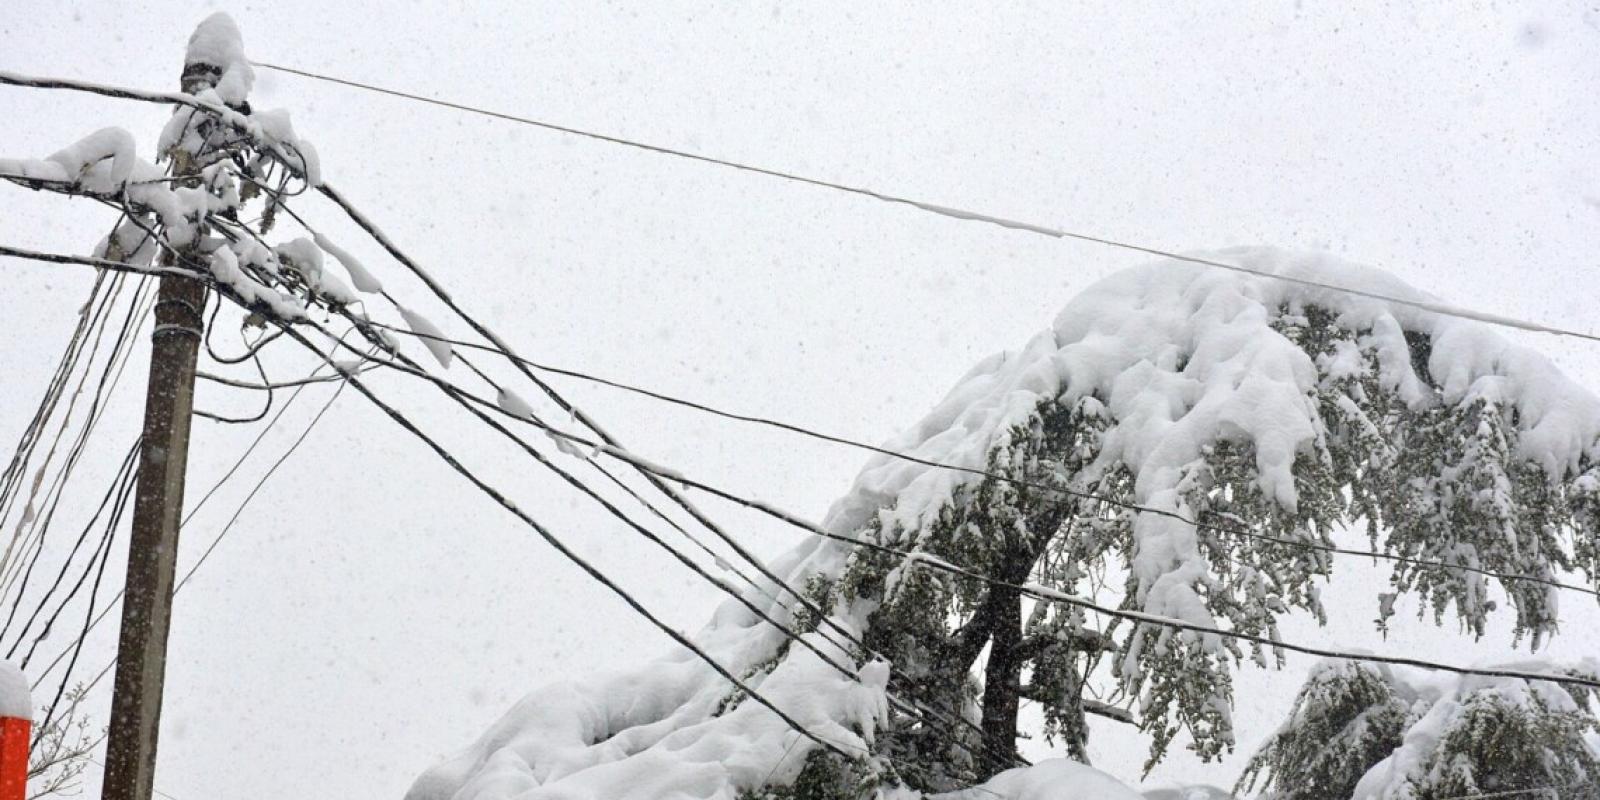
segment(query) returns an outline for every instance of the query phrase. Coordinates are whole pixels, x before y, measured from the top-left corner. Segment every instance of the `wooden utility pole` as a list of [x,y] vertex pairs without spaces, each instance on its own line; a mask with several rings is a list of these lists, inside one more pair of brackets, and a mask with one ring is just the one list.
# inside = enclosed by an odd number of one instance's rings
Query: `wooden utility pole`
[[[103,800],[148,800],[152,796],[181,514],[183,502],[198,348],[204,331],[202,314],[208,289],[200,280],[167,274],[161,278],[157,301],[139,466],[102,796]],[[180,83],[185,93],[194,94],[214,86],[221,73],[220,65],[187,63]],[[173,176],[191,174],[190,154],[178,146],[171,155]],[[163,260],[170,265],[189,265],[203,258],[196,250],[184,250],[177,259],[168,254]]]

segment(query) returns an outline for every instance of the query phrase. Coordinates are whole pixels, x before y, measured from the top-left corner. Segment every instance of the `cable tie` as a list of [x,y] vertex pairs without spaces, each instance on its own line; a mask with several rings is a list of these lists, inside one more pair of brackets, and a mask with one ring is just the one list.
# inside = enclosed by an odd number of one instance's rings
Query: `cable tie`
[[194,327],[175,323],[162,323],[156,325],[152,332],[152,338],[175,333],[188,335],[193,337],[198,341],[201,339],[202,335],[199,329]]

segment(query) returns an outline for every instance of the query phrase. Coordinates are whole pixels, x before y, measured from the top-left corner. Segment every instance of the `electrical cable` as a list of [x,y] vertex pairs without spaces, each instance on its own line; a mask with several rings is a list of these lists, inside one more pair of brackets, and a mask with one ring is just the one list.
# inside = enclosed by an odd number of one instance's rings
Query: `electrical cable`
[[1343,293],[1414,308],[1423,311],[1525,330],[1600,342],[1600,335],[1454,307],[1443,303],[1399,297],[1387,293],[1347,287],[1313,279],[1277,274],[1225,262],[1014,219],[924,201],[865,188],[657,145],[409,93],[266,62],[252,61],[255,66],[313,79],[604,142],[837,191],[904,206],[951,219],[978,222],[1012,230],[1059,239],[1071,239],[1304,286]]
[[[763,502],[740,496],[660,467],[619,448],[583,439],[521,417],[515,417],[577,444],[625,462],[660,479],[670,480],[702,491],[827,538],[901,557],[913,564],[1012,590],[1041,601],[1060,603],[1143,624],[1223,637],[1315,656],[1347,660],[1393,664],[1458,674],[1535,680],[1600,689],[1600,680],[1575,676],[1502,669],[1466,667],[1421,659],[1358,653],[1306,646],[1251,634],[1200,625],[1173,618],[1130,610],[1112,609],[1075,596],[1041,587],[1000,581],[923,553],[906,552],[867,540],[837,534]],[[466,468],[389,405],[362,391],[399,424],[418,437],[481,490],[532,527],[539,524]],[[288,335],[315,351],[313,346],[285,322],[273,319]],[[652,616],[648,617],[677,641],[686,642],[681,635]],[[498,408],[494,403],[462,392],[466,396],[487,407]],[[544,538],[554,536],[540,525],[534,529]],[[572,552],[561,545],[556,548],[565,554]],[[351,377],[358,390],[365,386]],[[84,263],[75,258],[65,263]],[[636,603],[624,593],[632,606]],[[438,378],[424,374],[430,381]]]
[[[735,687],[779,717],[784,723],[831,752],[848,760],[854,758],[836,744],[818,736],[732,673],[684,635],[652,613],[628,592],[568,546],[551,531],[462,464],[457,458],[400,412],[380,399],[358,377],[350,376],[349,383],[401,427],[424,443],[438,457],[473,484],[477,489],[515,516],[571,562],[622,599],[629,607],[679,644],[689,650]],[[314,352],[321,354],[311,343],[286,323],[273,320],[292,338]]]
[[929,467],[959,472],[1041,492],[1103,503],[1126,510],[1157,515],[1183,522],[1204,531],[1334,554],[1386,560],[1415,566],[1472,573],[1507,581],[1524,581],[1600,597],[1600,590],[1539,576],[1522,575],[1377,551],[1345,548],[1313,541],[1297,540],[1193,519],[1175,511],[1147,506],[1095,492],[1050,485],[998,473],[985,469],[941,462],[778,420],[726,411],[712,406],[572,369],[547,365],[498,350],[491,346],[419,332],[369,319],[368,324],[396,333],[492,353],[515,359],[533,369],[592,382],[727,419],[761,425]]

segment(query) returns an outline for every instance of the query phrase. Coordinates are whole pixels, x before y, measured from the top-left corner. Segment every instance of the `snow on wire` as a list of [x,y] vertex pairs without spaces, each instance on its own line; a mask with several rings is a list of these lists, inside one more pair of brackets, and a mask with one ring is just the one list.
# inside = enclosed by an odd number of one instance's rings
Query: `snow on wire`
[[[366,90],[607,142],[765,175],[912,207],[948,218],[980,222],[1058,239],[1072,239],[1251,275],[1408,306],[1427,312],[1522,330],[1600,342],[1600,335],[1447,304],[1384,294],[1311,279],[1283,276],[1213,259],[951,207],[852,186],[544,122],[255,60],[252,65]],[[31,76],[0,69],[0,84],[87,92],[115,98],[166,104],[176,103],[219,115],[229,124],[246,133],[258,136],[264,133],[259,124],[252,126],[231,109],[184,94],[136,90],[91,82]],[[293,155],[312,184],[320,185],[320,167],[313,151]]]
[[[1327,545],[1312,541],[1289,539],[1190,518],[1169,510],[1146,506],[1093,492],[1043,484],[975,467],[936,461],[782,420],[734,412],[656,390],[574,369],[537,362],[479,343],[427,334],[369,319],[368,324],[396,333],[470,349],[506,356],[539,371],[570,377],[622,390],[656,400],[731,420],[756,424],[928,467],[954,471],[1065,497],[1089,500],[1128,510],[1161,515],[1206,531],[1341,555],[1386,560],[1441,569],[1459,570],[1504,580],[1532,582],[1567,591],[1600,596],[1600,590],[1540,576],[1511,574],[1464,565],[1419,559],[1373,550],[1360,550]],[[568,453],[581,456],[587,454],[568,440],[552,433],[552,438]],[[663,474],[682,480],[675,470]]]
[[363,90],[623,146],[725,167],[870,198],[879,201],[907,206],[951,219],[979,222],[1004,228],[1059,239],[1072,239],[1237,272],[1404,305],[1428,312],[1530,331],[1600,342],[1600,335],[1566,329],[1440,303],[1367,291],[1300,277],[1278,275],[1196,255],[1187,255],[1156,248],[930,202],[740,162],[733,161],[462,104],[285,66],[255,61],[256,66]]
[[[1600,681],[1567,675],[1469,667],[1421,659],[1313,647],[1191,623],[1177,618],[1100,606],[1085,598],[1049,591],[1035,585],[1003,582],[941,559],[835,533],[823,526],[767,503],[740,496],[674,471],[664,477],[754,510],[827,539],[907,558],[912,563],[966,578],[1017,590],[1042,601],[1068,604],[1114,617],[1142,623],[1251,642],[1307,654],[1356,661],[1387,663],[1458,674],[1492,677],[1512,677],[1600,689]],[[506,414],[588,449],[597,449],[607,455],[648,471],[653,464],[626,451],[559,430],[544,422]],[[102,260],[54,254],[40,254],[0,244],[0,254],[53,262],[113,268],[125,265],[107,264]],[[479,404],[503,413],[496,402],[452,387],[457,392]],[[421,370],[411,370],[389,364],[416,377],[447,384],[443,379]],[[288,327],[291,321],[273,319],[272,323]],[[227,288],[215,283],[219,291]]]
[[[1184,255],[1147,247],[1117,242],[1029,225],[1010,224],[1006,226],[1046,233],[1050,235],[1084,239],[1183,261],[1352,295],[1407,306],[1435,314],[1468,319],[1527,330],[1591,338],[1596,338],[1589,335],[1524,321],[1462,309],[1425,298],[1402,297],[1395,294],[1350,287],[1302,276],[1283,275],[1208,258]],[[1566,590],[1600,595],[1591,588],[1572,585],[1541,576],[1517,575],[1465,565],[1446,564],[1391,554],[1357,550],[1275,537],[1212,523],[1199,523],[1168,510],[1134,507],[1139,510],[1168,516],[1187,524],[1194,524],[1204,530],[1230,535],[1271,541],[1288,546],[1299,547],[1346,555],[1369,557],[1438,568],[1456,569],[1486,575],[1497,579],[1534,582]],[[51,79],[31,78],[0,72],[0,82],[9,82],[21,85],[51,88],[71,88],[113,96],[161,102],[183,102],[184,95],[142,92],[98,85]],[[466,345],[499,352],[522,363],[530,363],[507,351],[497,342],[497,348],[457,342],[443,338],[424,318],[408,316],[412,329],[400,332],[419,336],[441,359],[448,356],[436,346],[444,342]],[[367,291],[381,291],[381,285],[358,263],[318,234],[316,243],[343,262],[360,288]],[[986,219],[984,215],[954,210],[918,202],[885,196],[875,192],[802,179],[814,183],[927,208],[938,213],[949,213],[964,219]],[[881,453],[886,450],[826,434],[820,434],[783,423],[774,423],[784,428]],[[1057,493],[1128,506],[1116,500],[1060,487],[1051,490]],[[11,176],[24,179],[60,180],[62,176],[35,171],[32,175]],[[746,419],[750,418],[710,409],[698,404],[685,401],[681,403],[732,418]],[[327,188],[318,187],[333,200],[345,206],[341,196]],[[212,105],[195,99],[189,106],[213,112]],[[944,468],[975,472],[972,468],[937,465]],[[656,393],[624,387],[653,396],[661,397]],[[386,237],[369,228],[382,242]],[[668,150],[669,154],[695,156]],[[892,454],[898,458],[910,458],[903,454]],[[272,65],[260,64],[269,68],[284,69]],[[242,130],[251,130],[248,125],[241,125]],[[771,173],[783,177],[792,177],[777,173]],[[535,364],[536,368],[551,369]],[[403,315],[411,313],[402,308]],[[612,385],[620,385],[614,382],[604,381]],[[751,420],[773,424],[765,420]],[[448,295],[440,294],[448,301]]]
[[[932,450],[954,455],[956,461],[975,462],[991,451],[1002,432],[1031,413],[1035,401],[1056,391],[1074,394],[1081,399],[1093,395],[1078,384],[1099,386],[1112,378],[1135,372],[1137,386],[1127,385],[1121,389],[1123,401],[1118,400],[1115,386],[1106,401],[1124,420],[1142,414],[1148,417],[1150,409],[1126,403],[1128,392],[1140,393],[1168,377],[1161,373],[1179,371],[1168,360],[1169,353],[1157,353],[1152,366],[1140,372],[1138,357],[1128,362],[1129,353],[1114,352],[1114,347],[1086,361],[1093,348],[1053,357],[1051,349],[1078,343],[1097,333],[1092,326],[1082,327],[1066,313],[1057,324],[1053,342],[1043,337],[1035,341],[1016,359],[989,360],[967,377],[930,419],[901,439],[908,446],[891,448],[897,453],[903,449],[926,455]],[[1484,355],[1465,358],[1458,365],[1445,358],[1434,377],[1455,397],[1487,397],[1520,410],[1525,423],[1518,428],[1518,457],[1528,457],[1554,475],[1576,467],[1592,448],[1593,426],[1580,420],[1568,426],[1567,417],[1593,410],[1588,403],[1562,408],[1566,385],[1549,377],[1537,363],[1530,369],[1496,343]],[[871,513],[911,529],[920,524],[927,513],[941,505],[964,485],[961,479],[880,461],[870,464],[850,496],[836,506],[826,526],[810,526],[825,538],[896,554],[907,559],[907,567],[925,567],[949,572],[966,569],[948,561],[919,552],[908,552],[851,533],[859,531]],[[1256,456],[1260,471],[1259,487],[1264,497],[1292,510],[1298,498],[1291,457],[1308,432],[1297,420],[1263,413],[1256,419],[1225,407],[1228,413],[1219,416],[1213,407],[1186,429],[1178,429],[1175,444],[1149,440],[1152,431],[1130,427],[1116,445],[1123,453],[1148,453],[1176,447],[1179,456],[1210,438],[1222,438],[1229,424],[1248,429],[1259,446]],[[1082,598],[1031,583],[999,582],[975,570],[968,576],[995,586],[1005,586],[1048,602],[1073,604],[1167,629],[1184,630],[1210,637],[1222,637],[1255,641],[1274,648],[1286,646],[1275,638],[1227,630],[1195,621],[1203,614],[1191,614],[1184,605],[1183,587],[1167,579],[1167,574],[1193,575],[1182,570],[1188,566],[1182,554],[1176,559],[1180,569],[1163,574],[1171,564],[1135,563],[1141,582],[1141,600],[1148,589],[1150,600],[1144,611],[1110,610]],[[1426,299],[1404,298],[1392,292],[1350,291],[1339,285],[1304,278],[1287,282],[1382,301],[1435,315],[1458,317],[1465,316]],[[694,486],[684,475],[666,472],[615,444],[595,428],[602,442],[583,442],[606,456],[623,460],[654,478],[652,482],[678,499],[666,486],[669,481]],[[1524,679],[1597,686],[1595,681],[1519,671],[1459,668],[1408,659],[1355,655],[1354,659],[1408,664],[1469,674],[1516,677]],[[1152,497],[1176,514],[1184,507],[1172,498],[1182,484],[1167,468],[1173,463],[1173,452],[1156,459],[1149,487],[1140,488],[1147,505]],[[1293,392],[1283,394],[1284,387],[1305,377],[1293,369],[1263,377],[1268,383],[1245,386],[1241,383],[1233,386],[1243,398],[1255,397],[1292,405],[1296,400]],[[862,704],[825,711],[826,721],[836,724],[846,719],[869,728],[881,712],[872,708],[872,697],[850,694]],[[838,551],[819,550],[815,540],[804,543],[779,571],[800,577],[808,560],[822,559],[817,564],[837,564]],[[1442,329],[1432,330],[1436,352],[1447,350],[1459,354],[1485,342],[1478,337]],[[1397,324],[1393,329],[1375,330],[1374,358],[1396,358],[1405,348],[1394,336],[1400,331]],[[1144,520],[1135,522],[1135,534],[1157,544],[1182,535],[1183,531]],[[761,687],[791,695],[794,687],[785,663],[769,675]],[[268,308],[267,317],[307,346],[311,344],[294,332],[293,324],[316,323]],[[1420,391],[1417,385],[1407,383],[1404,374],[1396,373],[1383,378],[1382,388],[1407,398],[1407,392]],[[1359,356],[1336,352],[1326,363],[1318,363],[1318,369],[1334,375],[1347,367],[1339,360]],[[527,522],[532,521],[488,486],[463,470],[464,475]],[[419,274],[457,313],[462,313],[441,289],[385,242],[395,256]],[[493,334],[461,314],[510,359],[515,355]],[[1376,327],[1387,324],[1385,315],[1374,313],[1372,309],[1355,309],[1356,315],[1368,314]],[[1271,295],[1254,288],[1243,294],[1267,307]],[[1281,354],[1253,350],[1249,355],[1262,357],[1269,369]],[[239,303],[239,289],[226,283],[217,288]],[[1307,648],[1288,648],[1349,659],[1352,655]],[[783,717],[790,726],[812,737],[809,726],[796,726],[793,719]],[[1222,312],[1226,309],[1210,307],[1211,300],[1201,299],[1201,310]],[[1195,335],[1216,345],[1215,330]],[[773,513],[771,507],[741,499],[734,500]],[[718,668],[716,660],[696,650],[709,667]],[[950,457],[926,457],[938,466],[950,461]],[[416,434],[423,434],[400,417],[395,419]],[[1247,306],[1245,323],[1252,322],[1254,310]],[[448,461],[453,457],[436,446],[436,452]],[[417,369],[415,373],[434,381],[440,380]],[[496,409],[501,411],[499,403],[477,399]],[[758,696],[757,700],[776,712],[777,708]],[[1177,357],[1185,361],[1195,353],[1178,353]],[[1239,267],[1241,271],[1255,275],[1262,271]],[[695,649],[688,640],[675,636],[682,644]],[[1225,312],[1217,319],[1231,324]],[[885,507],[885,498],[893,499],[892,507]],[[1512,366],[1505,372],[1499,359]],[[1225,297],[1217,302],[1225,306],[1231,301]],[[1159,398],[1162,393],[1156,389],[1149,396]],[[719,669],[726,678],[733,679],[727,670]],[[335,197],[324,185],[323,194]],[[573,442],[583,441],[577,437],[566,437]],[[718,625],[708,630],[714,637]],[[1274,379],[1285,386],[1270,385]],[[113,152],[112,169],[117,168]]]
[[[1184,255],[1151,248],[1045,229],[1039,226],[1015,224],[1008,226],[1063,236],[1090,240],[1174,259],[1297,284],[1408,306],[1434,314],[1469,319],[1527,330],[1594,338],[1589,335],[1524,321],[1457,308],[1425,298],[1401,297],[1395,294],[1349,287],[1301,276],[1283,275],[1208,258]],[[1567,590],[1600,595],[1590,588],[1566,584],[1547,577],[1510,574],[1463,565],[1450,565],[1391,554],[1356,550],[1274,537],[1235,528],[1191,520],[1168,510],[1134,507],[1138,510],[1169,516],[1180,522],[1196,525],[1202,529],[1224,534],[1273,541],[1287,546],[1300,547],[1338,554],[1376,558],[1439,568],[1458,569],[1504,580],[1529,581]],[[69,88],[117,97],[158,102],[178,102],[213,113],[219,113],[215,104],[180,94],[143,92],[80,82],[27,77],[0,71],[0,83],[49,88]],[[411,330],[398,331],[420,337],[441,360],[448,358],[447,351],[437,347],[442,343],[460,344],[501,353],[519,362],[550,371],[574,374],[570,371],[550,368],[528,362],[507,351],[501,343],[496,342],[496,348],[454,341],[442,337],[432,323],[401,308],[401,314],[406,314]],[[756,419],[708,408],[700,404],[663,397],[659,394],[609,381],[601,381],[609,384],[732,418],[763,422],[828,440],[887,454],[884,449],[826,434],[820,434],[789,424]],[[316,244],[333,255],[347,267],[359,288],[364,291],[381,291],[381,285],[356,261],[317,233]],[[913,201],[884,196],[879,193],[802,179],[806,181],[854,192],[928,208],[939,213],[949,212],[964,219],[986,219],[984,215],[954,210]],[[64,181],[65,171],[24,170],[22,175],[0,176],[23,180]],[[1113,499],[1059,487],[1051,490],[1057,493],[1128,506]],[[229,122],[239,129],[257,136],[263,135],[259,124],[252,126],[248,120]],[[348,211],[352,210],[331,187],[317,187]],[[125,183],[129,170],[115,160],[112,167],[114,175],[122,175]],[[949,465],[935,465],[945,468],[979,473],[983,471]],[[365,225],[382,243],[386,238],[369,225]],[[897,458],[919,460],[904,454],[890,454]],[[310,148],[291,136],[290,143]],[[665,149],[669,154],[695,156]],[[237,116],[232,110],[224,107],[220,111]],[[257,64],[269,68],[286,69],[267,64]],[[579,373],[575,373],[590,380],[601,380]],[[131,150],[131,145],[114,151]],[[449,303],[448,295],[441,293],[442,297]],[[778,173],[771,173],[783,177],[791,177]],[[427,99],[405,95],[413,99]],[[98,142],[92,137],[88,142]]]

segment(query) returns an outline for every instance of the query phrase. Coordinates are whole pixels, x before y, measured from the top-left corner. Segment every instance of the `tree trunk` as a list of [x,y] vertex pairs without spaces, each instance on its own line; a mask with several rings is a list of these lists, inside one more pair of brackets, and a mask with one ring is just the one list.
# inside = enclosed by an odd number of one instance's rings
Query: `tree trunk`
[[995,593],[991,626],[990,651],[985,671],[982,724],[985,757],[988,762],[987,772],[991,774],[1012,766],[1020,703],[1021,671],[1025,658],[1021,648],[1022,636],[1021,598],[1016,590],[997,586],[990,590]]
[[[1032,656],[1023,641],[1022,595],[1017,589],[992,584],[982,610],[987,614],[990,650],[985,670],[982,723],[984,756],[989,775],[1014,766],[1023,669]],[[1004,583],[1019,585],[1027,581],[1034,566],[1070,511],[1067,503],[1050,504],[1027,520],[1029,535],[1013,542],[995,577]]]

